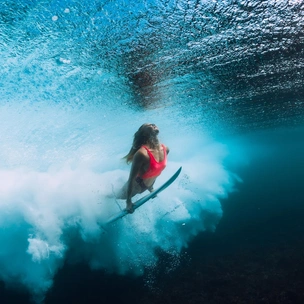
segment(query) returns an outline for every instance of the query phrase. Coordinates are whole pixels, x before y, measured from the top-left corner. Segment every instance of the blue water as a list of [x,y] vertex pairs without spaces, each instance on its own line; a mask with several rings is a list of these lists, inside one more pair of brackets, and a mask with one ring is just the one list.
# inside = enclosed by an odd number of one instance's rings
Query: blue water
[[[285,213],[289,215],[286,227],[293,223],[293,217],[303,213],[303,157],[304,147],[303,54],[303,5],[301,1],[85,1],[3,1],[0,5],[0,93],[0,130],[1,138],[0,161],[0,273],[2,302],[75,302],[73,295],[84,303],[89,290],[93,295],[91,300],[122,301],[110,285],[127,293],[134,288],[143,298],[146,289],[160,291],[163,280],[170,283],[170,272],[177,276],[196,266],[200,274],[207,270],[196,265],[201,257],[235,253],[237,247],[249,248],[247,240],[260,239],[263,233],[254,234],[255,229],[269,231],[268,222],[277,228]],[[134,133],[143,122],[153,122],[160,127],[160,138],[170,149],[168,168],[157,181],[159,185],[171,176],[179,166],[183,166],[182,174],[176,182],[154,200],[105,230],[102,224],[125,203],[108,198],[126,182],[130,168],[121,159],[129,150]],[[274,233],[264,240],[275,239],[280,243],[280,238]],[[100,298],[99,286],[103,286],[104,298]]]

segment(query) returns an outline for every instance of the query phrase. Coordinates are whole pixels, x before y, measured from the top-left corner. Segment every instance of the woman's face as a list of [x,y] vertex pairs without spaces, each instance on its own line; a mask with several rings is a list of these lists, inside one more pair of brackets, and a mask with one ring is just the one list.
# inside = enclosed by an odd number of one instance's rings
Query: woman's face
[[144,129],[144,132],[148,135],[152,134],[154,135],[158,135],[159,131],[158,127],[154,124],[150,123],[145,124],[143,125]]

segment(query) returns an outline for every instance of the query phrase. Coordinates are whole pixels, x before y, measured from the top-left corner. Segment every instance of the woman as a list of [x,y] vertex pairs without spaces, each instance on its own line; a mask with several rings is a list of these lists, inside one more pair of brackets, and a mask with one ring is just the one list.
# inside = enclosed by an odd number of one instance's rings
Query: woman
[[128,163],[132,162],[129,178],[127,182],[124,186],[120,195],[119,198],[126,199],[126,209],[129,213],[133,213],[133,205],[131,199],[133,196],[146,190],[153,191],[153,185],[156,179],[161,173],[166,166],[167,160],[167,154],[169,153],[169,149],[162,144],[160,144],[158,138],[159,130],[155,124],[149,124],[147,123],[142,125],[134,135],[133,145],[128,154],[124,158]]

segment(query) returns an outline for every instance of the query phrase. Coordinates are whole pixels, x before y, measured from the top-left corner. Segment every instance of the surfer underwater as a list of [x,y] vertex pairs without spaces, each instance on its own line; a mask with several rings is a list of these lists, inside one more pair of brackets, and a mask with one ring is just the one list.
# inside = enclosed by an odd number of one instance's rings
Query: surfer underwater
[[138,130],[134,135],[133,144],[128,154],[124,158],[127,163],[132,163],[128,181],[126,183],[123,187],[118,197],[121,199],[126,199],[126,210],[130,213],[134,213],[133,204],[131,198],[135,195],[148,190],[153,193],[153,186],[156,179],[159,176],[166,166],[167,162],[167,155],[169,152],[169,148],[159,142],[158,138],[159,130],[155,124],[145,123]]

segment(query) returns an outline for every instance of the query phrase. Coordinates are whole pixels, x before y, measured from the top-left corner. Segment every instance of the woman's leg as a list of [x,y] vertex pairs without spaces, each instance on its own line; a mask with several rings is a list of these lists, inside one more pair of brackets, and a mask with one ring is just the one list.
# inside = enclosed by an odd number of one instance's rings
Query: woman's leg
[[[118,199],[127,199],[127,195],[128,181],[117,194],[116,197]],[[138,183],[136,182],[133,183],[132,192],[132,197],[145,191],[147,189],[142,189]]]

